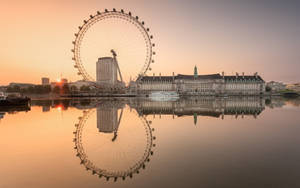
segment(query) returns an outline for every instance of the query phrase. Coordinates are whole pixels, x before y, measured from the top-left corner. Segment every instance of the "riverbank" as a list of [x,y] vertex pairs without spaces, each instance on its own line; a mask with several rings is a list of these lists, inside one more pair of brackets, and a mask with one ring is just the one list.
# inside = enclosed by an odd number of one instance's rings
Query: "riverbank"
[[[104,94],[90,93],[70,94],[63,94],[63,95],[52,93],[48,93],[50,94],[23,94],[24,97],[28,97],[32,100],[60,100],[74,98],[93,98],[97,97],[104,98],[108,98],[137,97],[148,97],[148,95],[144,94]],[[220,96],[212,95],[206,95],[204,96],[217,97],[232,97],[230,96],[237,97],[249,97],[253,96],[260,97],[288,97],[286,98],[293,97],[300,97],[299,93],[293,93],[295,92],[289,93],[267,93],[266,91],[266,93],[259,95],[218,95]],[[191,96],[196,97],[202,97],[202,95],[180,95],[180,97],[187,97]]]

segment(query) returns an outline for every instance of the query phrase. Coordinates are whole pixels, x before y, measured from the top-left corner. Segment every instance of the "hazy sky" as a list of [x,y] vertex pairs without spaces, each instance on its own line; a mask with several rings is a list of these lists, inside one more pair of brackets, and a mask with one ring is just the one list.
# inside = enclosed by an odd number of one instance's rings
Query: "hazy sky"
[[273,1],[269,0],[229,1],[171,0],[166,1],[160,0],[145,1],[139,0],[133,1],[91,0],[74,1],[53,0],[49,1],[13,0],[5,1],[1,0],[0,12],[1,20],[0,39],[1,43],[0,62],[0,85],[12,82],[26,82],[39,83],[42,76],[50,77],[53,81],[61,75],[73,81],[81,79],[73,67],[71,48],[74,37],[74,33],[78,31],[78,26],[91,14],[95,14],[98,10],[102,11],[106,8],[123,9],[139,16],[151,30],[154,37],[156,55],[151,74],[160,72],[164,75],[171,75],[172,73],[193,74],[193,67],[197,64],[199,74],[206,74],[219,73],[223,71],[228,75],[236,72],[250,74],[257,72],[267,81],[273,80],[277,81],[292,82],[300,81],[300,1]]

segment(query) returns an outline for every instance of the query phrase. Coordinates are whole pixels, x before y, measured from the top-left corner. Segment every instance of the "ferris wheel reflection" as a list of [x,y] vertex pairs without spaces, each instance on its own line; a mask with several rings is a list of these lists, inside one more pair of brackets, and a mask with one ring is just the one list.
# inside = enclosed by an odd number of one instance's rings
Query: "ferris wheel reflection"
[[80,163],[85,167],[87,171],[91,171],[93,175],[106,178],[106,180],[112,179],[115,181],[121,179],[125,180],[127,177],[132,178],[134,174],[139,174],[141,169],[145,169],[147,164],[150,160],[150,156],[153,155],[152,149],[155,145],[152,141],[156,138],[152,135],[154,130],[154,129],[150,127],[150,122],[143,117],[138,115],[136,111],[131,109],[123,103],[117,102],[107,101],[98,104],[96,108],[85,110],[83,111],[83,115],[78,118],[79,122],[75,124],[76,129],[74,141],[75,143],[76,156],[80,159]]

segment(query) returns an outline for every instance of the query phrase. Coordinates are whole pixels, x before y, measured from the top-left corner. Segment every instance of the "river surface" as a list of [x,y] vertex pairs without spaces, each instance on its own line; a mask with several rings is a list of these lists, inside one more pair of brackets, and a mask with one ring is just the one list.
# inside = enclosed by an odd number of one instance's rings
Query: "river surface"
[[1,150],[0,161],[0,187],[8,188],[23,187],[123,187],[224,187],[236,188],[252,187],[281,187],[286,188],[300,187],[300,100],[294,99],[267,99],[252,97],[244,98],[188,98],[171,101],[140,99],[89,99],[81,100],[33,101],[30,109],[5,109],[0,112],[0,146]]

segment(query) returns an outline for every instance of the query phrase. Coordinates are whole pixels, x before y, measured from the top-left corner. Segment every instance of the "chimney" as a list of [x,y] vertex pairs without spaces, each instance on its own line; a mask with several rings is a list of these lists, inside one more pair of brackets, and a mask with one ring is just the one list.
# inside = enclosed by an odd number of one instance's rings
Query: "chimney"
[[153,73],[153,81],[155,78],[155,73]]
[[159,73],[159,76],[161,80],[161,73]]
[[244,72],[242,72],[242,76],[244,79]]
[[237,79],[239,75],[237,71],[236,73],[236,77]]
[[257,78],[258,73],[256,71],[254,74],[255,78]]
[[175,75],[173,71],[172,76],[173,82],[174,80]]
[[224,80],[224,70],[222,73],[222,77]]

